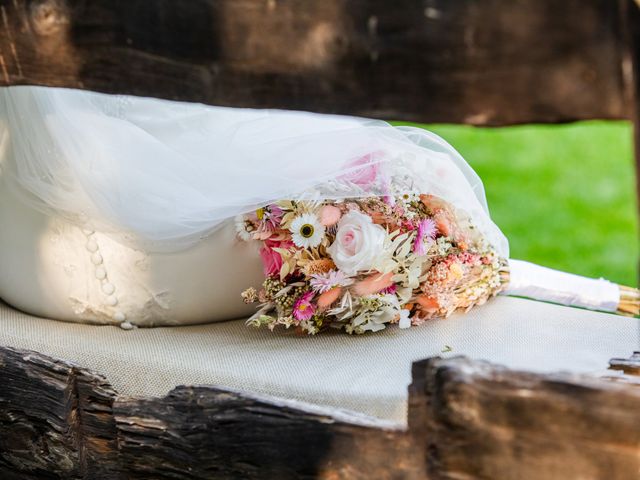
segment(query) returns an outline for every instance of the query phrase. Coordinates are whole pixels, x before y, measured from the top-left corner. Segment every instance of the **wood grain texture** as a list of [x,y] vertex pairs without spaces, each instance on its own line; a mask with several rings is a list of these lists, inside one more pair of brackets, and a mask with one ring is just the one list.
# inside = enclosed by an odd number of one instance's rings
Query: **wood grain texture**
[[146,399],[121,397],[98,375],[64,361],[52,359],[41,354],[0,347],[0,434],[0,478],[102,479],[317,479],[396,479],[423,480],[425,467],[421,449],[412,448],[407,432],[384,422],[283,400],[267,399],[214,387],[179,387],[165,397]]
[[134,478],[180,478],[188,472],[189,478],[208,479],[338,479],[424,479],[424,462],[420,457],[422,452],[413,448],[405,431],[370,424],[364,425],[347,420],[305,411],[274,400],[269,401],[253,398],[248,394],[209,387],[179,387],[164,398],[144,400],[134,399],[118,400],[114,409],[118,430],[121,462]]
[[446,360],[431,359],[415,363],[413,367],[413,383],[410,390],[409,424],[412,430],[422,430],[431,479],[483,479],[516,478],[520,480],[561,479],[575,478],[621,480],[637,478],[640,471],[640,389],[633,386],[592,377],[567,374],[538,374],[514,371],[484,362],[459,357]]
[[0,478],[6,478],[11,473],[20,472],[20,478],[57,478],[112,478],[117,460],[115,423],[112,411],[115,392],[102,377],[63,361],[56,360],[33,352],[20,351],[9,348],[0,348]]
[[[629,105],[630,119],[633,123],[634,151],[636,173],[635,177],[636,181],[637,203],[640,212],[640,3],[635,0],[618,0],[619,6],[622,38],[623,78],[625,102]],[[640,271],[640,262],[637,267]]]
[[0,458],[0,478],[7,479],[234,479],[238,478],[257,479],[500,479],[504,478],[562,480],[569,478],[624,480],[635,477],[640,468],[640,390],[637,386],[586,376],[518,372],[484,362],[459,357],[446,359],[435,358],[415,363],[409,395],[409,428],[405,431],[386,423],[320,407],[213,387],[178,387],[163,398],[131,398],[118,395],[102,377],[72,364],[35,353],[0,347]]
[[32,84],[62,86],[243,107],[273,107],[430,122],[447,122],[491,125],[533,122],[555,122],[589,118],[623,118],[631,116],[623,91],[621,2],[606,0],[422,0],[183,0],[0,0],[0,85]]

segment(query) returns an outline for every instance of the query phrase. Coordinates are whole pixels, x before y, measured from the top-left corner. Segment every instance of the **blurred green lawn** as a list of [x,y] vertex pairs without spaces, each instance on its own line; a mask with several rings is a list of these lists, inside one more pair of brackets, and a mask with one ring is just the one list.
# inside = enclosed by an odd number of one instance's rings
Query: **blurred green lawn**
[[554,126],[533,125],[501,128],[482,128],[452,125],[429,125],[425,127],[443,137],[457,149],[483,179],[492,217],[509,239],[512,258],[524,259],[550,267],[593,277],[603,277],[628,285],[636,286],[639,249],[631,127],[627,122],[596,121]]

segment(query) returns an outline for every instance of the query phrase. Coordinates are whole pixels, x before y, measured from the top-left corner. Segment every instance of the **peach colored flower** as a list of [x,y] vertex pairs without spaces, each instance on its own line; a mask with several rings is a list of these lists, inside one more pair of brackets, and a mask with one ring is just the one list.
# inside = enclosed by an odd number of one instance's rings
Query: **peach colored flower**
[[393,272],[383,274],[376,272],[354,285],[354,292],[358,295],[363,296],[377,293],[393,285],[392,276],[393,278]]
[[388,218],[384,213],[375,211],[369,213],[370,217],[371,217],[374,224],[383,225],[384,225],[390,222]]
[[448,214],[444,211],[438,211],[434,217],[438,231],[445,236],[451,236],[453,229],[451,220]]
[[342,292],[342,287],[335,287],[323,293],[318,297],[317,302],[318,309],[322,311],[327,308],[337,300],[340,296]]
[[427,194],[421,194],[420,197],[421,202],[430,210],[432,211],[446,209],[448,204],[443,200],[433,195]]
[[332,205],[326,205],[321,208],[319,218],[320,216],[320,221],[323,225],[328,227],[336,224],[341,219],[342,213],[340,209]]
[[439,308],[439,304],[437,300],[437,299],[424,295],[420,295],[416,297],[416,301],[423,309],[430,310]]

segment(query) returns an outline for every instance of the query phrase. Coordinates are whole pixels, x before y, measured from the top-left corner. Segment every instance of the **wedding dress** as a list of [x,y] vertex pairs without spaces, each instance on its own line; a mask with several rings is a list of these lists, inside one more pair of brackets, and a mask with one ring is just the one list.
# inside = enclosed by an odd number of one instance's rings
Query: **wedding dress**
[[[62,320],[120,324],[124,327],[201,323],[249,316],[254,311],[238,295],[247,285],[260,283],[263,275],[256,242],[237,242],[234,218],[284,198],[312,200],[402,195],[409,184],[417,191],[437,196],[465,213],[501,257],[508,258],[508,242],[489,216],[481,181],[461,156],[441,138],[428,131],[357,118],[268,110],[235,109],[43,87],[13,87],[0,89],[0,269],[0,298],[29,313]],[[616,311],[620,296],[617,284],[557,273],[517,261],[511,261],[511,293],[595,309]],[[349,175],[368,167],[385,169],[406,178],[404,186],[375,185],[365,189]]]

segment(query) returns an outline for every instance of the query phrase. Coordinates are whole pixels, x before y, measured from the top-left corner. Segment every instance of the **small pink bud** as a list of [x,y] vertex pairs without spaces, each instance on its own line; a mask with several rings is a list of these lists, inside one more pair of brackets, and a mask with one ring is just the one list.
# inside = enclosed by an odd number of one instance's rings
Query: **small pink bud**
[[334,225],[339,221],[342,215],[340,209],[334,206],[330,205],[326,205],[321,208],[320,213],[320,220],[323,225],[327,227]]

